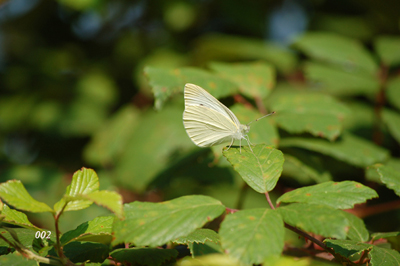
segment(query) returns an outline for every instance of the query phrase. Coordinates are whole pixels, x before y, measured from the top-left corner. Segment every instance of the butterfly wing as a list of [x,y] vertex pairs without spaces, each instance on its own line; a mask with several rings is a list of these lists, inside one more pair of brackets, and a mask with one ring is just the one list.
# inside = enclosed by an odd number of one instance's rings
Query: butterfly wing
[[225,116],[229,119],[233,121],[237,128],[240,128],[240,123],[238,119],[230,109],[228,108],[209,93],[205,90],[199,86],[193,84],[187,83],[185,86],[184,92],[185,104],[185,109],[189,106],[203,106],[211,109]]
[[183,120],[186,131],[191,139],[197,146],[204,147],[208,147],[226,142],[229,142],[236,138],[238,128],[233,121],[224,115],[217,111],[208,107],[201,105],[191,105],[186,107],[183,116]]

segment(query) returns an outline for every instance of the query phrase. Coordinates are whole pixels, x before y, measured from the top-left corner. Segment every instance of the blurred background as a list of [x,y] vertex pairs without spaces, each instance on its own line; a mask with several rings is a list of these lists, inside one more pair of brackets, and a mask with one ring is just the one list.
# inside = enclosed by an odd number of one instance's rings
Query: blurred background
[[[20,179],[35,199],[45,202],[51,206],[62,196],[74,172],[84,166],[95,169],[100,179],[101,189],[118,190],[127,202],[135,200],[160,201],[188,194],[208,194],[221,199],[228,207],[235,207],[242,185],[240,179],[227,162],[214,156],[214,150],[197,148],[187,136],[182,124],[183,94],[174,97],[159,110],[155,109],[152,89],[144,73],[144,66],[172,68],[185,66],[206,67],[212,61],[231,62],[263,58],[277,69],[277,82],[305,83],[301,68],[304,56],[292,48],[291,43],[298,36],[307,31],[327,31],[358,39],[370,50],[376,35],[399,35],[400,23],[400,2],[396,0],[379,1],[369,0],[308,0],[261,1],[257,0],[188,1],[180,0],[125,1],[121,0],[14,0],[0,2],[0,182],[12,179]],[[104,209],[94,206],[84,211],[65,213],[61,230],[65,231],[99,215],[108,214]],[[243,206],[266,206],[264,196],[249,191]],[[32,222],[48,228],[52,228],[48,214],[30,215]],[[254,47],[261,43],[270,49],[261,56]]]

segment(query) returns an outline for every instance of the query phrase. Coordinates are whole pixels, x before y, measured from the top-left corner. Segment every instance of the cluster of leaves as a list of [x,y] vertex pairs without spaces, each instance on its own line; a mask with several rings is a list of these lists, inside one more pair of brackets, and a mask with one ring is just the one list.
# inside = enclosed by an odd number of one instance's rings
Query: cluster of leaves
[[[236,104],[231,108],[243,123],[258,117],[267,109],[277,111],[276,115],[251,129],[249,136],[253,143],[268,143],[254,145],[251,151],[247,146],[225,149],[221,158],[217,147],[213,150],[217,160],[213,164],[224,165],[227,161],[253,191],[266,195],[270,208],[263,208],[232,209],[215,198],[208,196],[184,196],[160,203],[134,202],[123,206],[120,195],[107,191],[99,191],[98,177],[93,170],[83,169],[75,173],[64,197],[52,207],[32,199],[19,181],[9,181],[0,185],[0,197],[10,205],[20,210],[35,212],[50,212],[54,216],[56,232],[50,234],[50,240],[36,238],[36,231],[45,231],[31,224],[23,213],[2,205],[2,223],[16,225],[25,228],[5,228],[2,237],[3,254],[9,253],[11,247],[27,258],[56,265],[84,262],[101,263],[106,258],[123,263],[146,265],[166,265],[185,255],[178,252],[180,245],[187,245],[193,258],[186,258],[177,263],[181,265],[243,265],[255,264],[272,265],[293,260],[289,257],[282,257],[285,240],[285,227],[309,239],[342,264],[396,265],[400,263],[397,243],[400,232],[370,234],[361,218],[344,211],[378,196],[375,190],[355,181],[332,182],[339,172],[349,171],[346,165],[365,170],[366,179],[385,186],[400,197],[399,159],[395,157],[396,150],[385,143],[380,147],[358,133],[359,128],[373,123],[363,116],[366,110],[373,111],[368,105],[368,99],[384,122],[376,129],[387,138],[392,137],[390,144],[398,139],[399,98],[385,97],[374,103],[376,96],[385,90],[387,96],[399,92],[398,77],[391,77],[391,68],[400,62],[397,46],[400,40],[386,37],[377,38],[376,49],[382,64],[380,70],[365,48],[354,40],[335,35],[313,33],[304,35],[294,45],[312,59],[303,66],[307,78],[316,85],[300,88],[295,85],[277,84],[275,66],[264,61],[231,64],[225,63],[211,63],[212,72],[194,68],[170,69],[151,67],[144,69],[156,99],[156,108],[162,111],[153,117],[174,115],[179,109],[175,106],[182,103],[180,93],[176,99],[171,99],[176,92],[181,92],[186,82],[192,82],[205,88],[218,98],[233,96],[245,106]],[[57,227],[62,213],[86,208],[93,203],[109,208],[116,216],[100,217],[80,225],[74,230],[62,234]],[[252,58],[258,55],[260,60],[271,59],[261,42],[240,40],[226,36],[214,37],[214,41],[218,38],[229,39],[230,47],[226,52]],[[269,196],[282,176],[298,184],[317,184],[296,189],[281,195],[274,204]],[[189,156],[178,154],[174,165],[160,179],[177,171],[199,154]],[[217,218],[222,216],[223,220],[217,230],[202,228]],[[166,145],[164,139],[153,146],[161,152],[175,143]],[[1,257],[5,260],[23,259],[13,253]],[[132,244],[132,248],[110,249],[121,243]],[[148,178],[137,184],[137,189],[145,187],[152,180]],[[321,265],[326,262],[305,259],[302,263]],[[164,128],[163,134],[168,135],[177,130],[173,126]],[[150,122],[143,132],[153,132]],[[324,237],[323,243],[310,233]],[[147,153],[154,155],[154,148]],[[378,70],[385,73],[377,76]],[[58,256],[50,259],[46,255]],[[253,102],[258,111],[251,107]],[[167,249],[159,249],[165,244]],[[144,152],[142,160],[147,158]]]

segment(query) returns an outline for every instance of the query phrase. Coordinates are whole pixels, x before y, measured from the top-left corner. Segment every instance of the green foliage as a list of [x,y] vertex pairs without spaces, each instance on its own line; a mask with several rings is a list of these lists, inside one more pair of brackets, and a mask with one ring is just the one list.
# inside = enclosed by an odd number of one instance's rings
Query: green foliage
[[[400,265],[400,220],[398,199],[400,195],[400,41],[396,3],[340,3],[339,9],[327,1],[311,4],[313,17],[308,17],[309,28],[283,45],[265,39],[268,26],[273,39],[275,24],[290,32],[289,25],[274,20],[274,16],[294,1],[287,1],[277,9],[274,3],[234,1],[154,1],[151,6],[141,1],[58,0],[54,1],[34,1],[19,11],[14,1],[8,1],[3,9],[0,55],[0,124],[1,204],[0,265],[75,265],[191,265]],[[228,107],[243,125],[251,125],[247,140],[237,141],[228,149],[229,143],[205,149],[197,148],[187,135],[182,120],[184,105],[183,91],[185,83],[192,83],[202,87]],[[273,111],[273,115],[259,121],[255,120]],[[303,12],[307,7],[297,1]]]

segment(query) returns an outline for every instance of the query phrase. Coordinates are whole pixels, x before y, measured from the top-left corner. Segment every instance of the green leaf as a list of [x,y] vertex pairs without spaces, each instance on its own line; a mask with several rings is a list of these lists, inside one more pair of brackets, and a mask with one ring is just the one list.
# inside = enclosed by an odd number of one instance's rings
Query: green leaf
[[165,262],[175,259],[178,255],[177,251],[173,249],[167,249],[145,248],[130,248],[128,249],[118,249],[113,251],[110,255],[114,259],[119,262],[128,263],[131,265],[156,266],[166,265]]
[[390,80],[389,80],[386,91],[386,99],[395,107],[399,110],[400,110],[400,76],[398,76],[394,78]]
[[220,233],[222,246],[229,255],[238,259],[247,264],[258,264],[263,262],[268,256],[275,255],[279,255],[282,253],[284,242],[284,225],[282,219],[276,211],[263,208],[239,211],[226,216],[225,220],[222,222],[219,233]]
[[38,265],[37,261],[33,260],[29,260],[18,253],[12,253],[6,255],[0,256],[0,263],[1,265],[20,266],[36,266]]
[[400,113],[398,112],[392,111],[388,109],[384,109],[382,113],[382,118],[388,127],[389,131],[394,138],[399,144],[400,142]]
[[112,236],[111,235],[112,231],[112,227],[114,220],[114,216],[105,216],[103,217],[98,217],[92,220],[84,223],[80,225],[75,229],[67,232],[63,234],[60,240],[63,246],[73,241],[84,241],[97,242],[105,244],[110,244]]
[[240,92],[246,96],[251,98],[258,97],[263,98],[267,97],[275,85],[275,72],[274,68],[270,65],[262,62],[254,62],[250,63],[237,63],[233,64],[223,63],[211,63],[210,68],[218,73],[222,77],[226,79],[231,81],[238,86]]
[[375,164],[375,165],[368,167],[367,171],[376,171],[378,174],[381,180],[388,188],[393,190],[399,197],[400,195],[400,171],[398,171],[394,169],[390,166],[381,164]]
[[377,64],[367,50],[357,40],[332,33],[318,32],[308,32],[295,41],[295,46],[303,52],[312,58],[343,66],[349,68],[356,68],[361,69],[373,75],[377,70]]
[[214,231],[210,229],[197,229],[197,230],[184,237],[180,237],[172,241],[173,242],[177,244],[186,244],[186,245],[190,243],[200,243],[204,244],[206,241],[210,241],[215,243],[219,243],[220,242],[220,238],[218,234]]
[[6,205],[4,205],[2,210],[0,214],[4,216],[4,219],[1,221],[3,222],[19,226],[30,229],[37,230],[43,230],[38,227],[34,225],[30,222],[25,214],[16,210],[11,209]]
[[140,112],[131,105],[120,108],[120,110],[96,132],[90,142],[85,146],[84,155],[85,160],[91,164],[100,165],[108,165],[113,164],[117,161],[134,131],[139,124],[140,118],[139,120]]
[[71,242],[63,247],[63,251],[65,255],[70,260],[75,263],[82,263],[87,261],[92,262],[102,263],[109,255],[109,245],[105,245],[100,243],[84,242]]
[[116,162],[115,171],[115,178],[119,185],[134,191],[143,192],[151,181],[164,170],[177,163],[177,151],[183,152],[196,147],[190,139],[184,129],[183,125],[182,116],[184,105],[181,106],[171,105],[166,106],[161,112],[157,112],[150,110],[142,114],[140,124],[131,136],[131,138],[126,145],[120,159]]
[[271,104],[271,110],[276,111],[276,114],[272,117],[280,127],[291,133],[297,133],[308,132],[316,136],[324,137],[332,140],[338,137],[342,130],[342,120],[348,115],[349,111],[347,107],[340,103],[332,97],[328,95],[313,93],[284,93],[278,94],[268,99]]
[[105,207],[115,214],[119,219],[123,218],[123,208],[122,204],[123,204],[122,196],[116,192],[103,190],[104,191],[95,191],[89,194],[82,196],[83,199],[88,199],[94,203],[101,206]]
[[288,149],[290,150],[284,153],[284,162],[282,176],[288,176],[296,180],[301,184],[318,183],[326,182],[332,180],[331,174],[327,171],[323,165],[320,157],[310,153],[311,152],[292,149]]
[[[269,145],[277,145],[279,141],[279,136],[278,131],[275,125],[270,117],[267,117],[262,119],[251,124],[250,130],[248,134],[249,140],[250,138],[251,143],[256,144],[261,143],[265,143]],[[253,109],[249,109],[240,104],[234,104],[230,109],[237,117],[242,124],[247,124],[263,116],[264,115],[258,112]],[[234,142],[238,144],[238,141]]]
[[296,203],[277,208],[277,210],[282,216],[284,221],[289,224],[303,230],[327,237],[331,237],[341,239],[345,239],[348,231],[349,222],[340,210],[337,210],[326,205],[321,205],[301,203]]
[[240,154],[240,148],[232,147],[228,150],[226,148],[223,152],[224,155],[232,165],[236,171],[240,174],[246,183],[257,192],[262,193],[273,190],[281,174],[284,160],[282,152],[266,145],[260,144],[258,145],[252,146],[252,152],[248,146],[243,146]]
[[374,246],[370,252],[369,253],[369,254],[371,258],[370,262],[372,266],[377,265],[381,266],[385,266],[400,265],[400,254],[398,251],[390,249],[382,248],[375,246]]
[[371,250],[374,246],[370,244],[362,243],[357,242],[352,240],[343,240],[325,239],[324,241],[327,246],[328,247],[332,248],[337,253],[345,257],[349,258],[355,254],[359,254],[363,251],[367,250]]
[[218,253],[223,254],[224,252],[224,250],[222,248],[220,243],[216,243],[208,241],[203,244],[201,243],[189,243],[188,246],[192,255],[192,257],[196,257],[203,256],[205,255]]
[[0,197],[10,205],[11,205],[18,209],[26,211],[38,213],[43,212],[53,212],[53,210],[46,204],[42,202],[37,201],[31,197],[31,196],[26,190],[21,181],[17,180],[11,180],[0,184]]
[[372,198],[378,197],[378,194],[372,189],[354,181],[350,181],[336,182],[330,181],[327,182],[311,186],[299,188],[283,194],[277,201],[277,203],[284,202],[288,203],[297,202],[315,204],[323,204],[336,209],[348,209],[353,208],[355,204],[363,203]]
[[[36,234],[38,230],[29,229],[21,228],[10,228],[4,229],[3,227],[0,231],[0,234],[10,242],[13,243],[17,242],[23,246],[29,249],[32,249],[33,241],[36,239],[35,234]],[[9,246],[9,244],[2,239],[0,239],[0,246]],[[15,237],[16,236],[17,240],[13,239],[12,233]],[[50,236],[54,234],[52,233],[51,232]],[[43,230],[41,229],[41,231],[45,231]]]
[[362,242],[366,242],[369,238],[369,233],[365,226],[364,221],[356,216],[350,213],[343,211],[342,214],[348,219],[349,223],[349,230],[347,236],[350,240],[352,240]]
[[304,67],[305,73],[308,80],[312,82],[311,85],[320,91],[326,92],[332,95],[343,96],[366,95],[374,95],[379,90],[380,82],[376,77],[362,71],[358,71],[353,69],[343,68],[341,69],[336,67],[314,62],[307,62]]
[[371,234],[372,240],[377,240],[383,238],[389,238],[393,237],[400,236],[400,232],[383,232],[385,233],[377,232],[379,233],[375,233]]
[[[61,211],[68,211],[79,210],[84,209],[90,206],[93,202],[90,200],[74,200],[74,197],[82,197],[91,193],[95,191],[98,191],[99,187],[98,177],[94,170],[85,168],[83,167],[82,169],[75,172],[72,178],[72,182],[67,188],[66,192],[63,199],[62,199],[54,205],[54,208],[58,214]],[[67,206],[64,208],[65,204]]]
[[186,83],[193,83],[203,88],[217,98],[226,97],[238,91],[237,85],[223,78],[217,76],[204,70],[195,68],[189,68],[167,69],[151,67],[146,67],[144,71],[149,80],[149,84],[153,89],[155,100],[155,109],[160,110],[168,99],[173,95],[182,92]]
[[209,254],[211,255],[207,255],[194,258],[185,257],[177,262],[176,266],[220,266],[224,265],[228,266],[242,266],[244,265],[235,259],[225,254]]
[[201,227],[206,223],[213,220],[224,212],[225,208],[220,202],[210,197],[209,196],[185,196],[173,200],[160,203],[136,202],[124,205],[125,220],[116,220],[114,223],[114,231],[115,235],[114,244],[125,242],[131,242],[138,246],[157,246],[162,245],[179,237],[187,235],[196,229]]
[[209,34],[200,38],[196,43],[195,52],[195,60],[198,64],[202,65],[212,61],[239,61],[260,60],[265,60],[271,63],[281,72],[287,74],[292,72],[296,66],[297,58],[294,53],[275,44],[263,40],[218,34]]
[[[380,175],[377,170],[373,167],[368,167],[367,166],[365,175],[367,180],[372,181],[378,183],[382,183]],[[396,171],[400,172],[400,159],[398,158],[396,158],[390,157],[385,163],[384,165],[388,167],[394,169],[392,170]]]
[[387,66],[391,66],[396,65],[400,63],[400,37],[396,36],[378,36],[374,43],[376,52],[380,57],[383,63],[387,65]]
[[355,136],[348,132],[342,134],[341,138],[333,142],[320,139],[300,138],[297,137],[281,139],[280,143],[280,147],[298,147],[324,154],[358,167],[366,167],[375,163],[384,161],[388,158],[389,154],[387,150],[359,137]]

